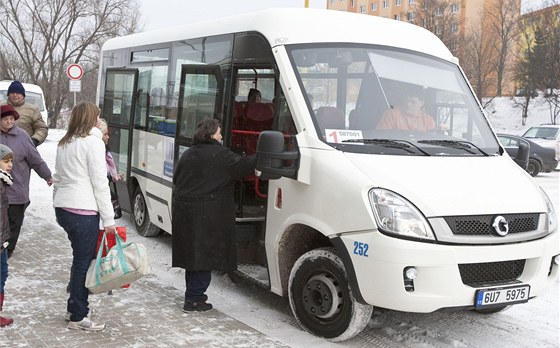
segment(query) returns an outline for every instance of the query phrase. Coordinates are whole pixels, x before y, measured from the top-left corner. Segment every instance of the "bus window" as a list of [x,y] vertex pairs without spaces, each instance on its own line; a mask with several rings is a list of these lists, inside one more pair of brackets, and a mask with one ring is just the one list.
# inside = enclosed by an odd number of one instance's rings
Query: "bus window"
[[167,100],[165,91],[168,67],[161,65],[154,65],[138,68],[138,84],[136,92],[136,104],[134,122],[135,128],[146,129],[151,132],[170,136],[174,136],[175,133],[163,126],[168,116],[166,110]]

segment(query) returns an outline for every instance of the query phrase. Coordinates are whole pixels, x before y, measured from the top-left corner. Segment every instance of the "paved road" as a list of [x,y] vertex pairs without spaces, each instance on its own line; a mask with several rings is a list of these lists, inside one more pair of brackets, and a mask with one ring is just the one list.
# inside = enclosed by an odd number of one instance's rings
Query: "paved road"
[[183,293],[175,288],[162,286],[155,275],[148,276],[132,284],[129,289],[116,291],[111,296],[106,294],[90,296],[90,308],[94,308],[94,317],[106,323],[108,327],[103,332],[95,333],[68,329],[63,317],[66,310],[67,295],[65,289],[68,280],[71,257],[70,245],[63,230],[45,219],[28,213],[25,220],[18,247],[10,261],[10,275],[6,285],[6,297],[3,314],[11,316],[16,321],[12,326],[0,329],[0,347],[132,347],[283,347],[281,343],[215,309],[205,313],[186,314],[181,311]]

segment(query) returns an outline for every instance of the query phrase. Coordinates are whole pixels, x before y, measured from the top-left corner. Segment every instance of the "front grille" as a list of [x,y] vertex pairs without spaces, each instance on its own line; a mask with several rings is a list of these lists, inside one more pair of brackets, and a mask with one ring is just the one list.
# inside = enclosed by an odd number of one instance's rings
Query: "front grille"
[[497,262],[466,264],[459,264],[459,269],[462,280],[463,283],[470,286],[479,286],[485,284],[494,284],[511,282],[516,280],[523,272],[525,263],[524,259],[520,260]]
[[[454,235],[493,235],[496,234],[492,225],[494,218],[498,215],[475,215],[471,216],[453,216],[444,218]],[[509,229],[509,233],[516,233],[532,231],[537,229],[539,220],[539,213],[530,213],[528,214],[507,214],[501,215],[508,221]]]

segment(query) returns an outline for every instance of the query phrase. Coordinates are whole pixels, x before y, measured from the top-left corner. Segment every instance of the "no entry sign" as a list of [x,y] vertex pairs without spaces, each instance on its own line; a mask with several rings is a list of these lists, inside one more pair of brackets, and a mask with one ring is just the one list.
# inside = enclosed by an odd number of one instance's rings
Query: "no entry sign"
[[83,70],[81,66],[78,64],[70,64],[67,69],[67,73],[68,77],[72,80],[80,80],[83,74]]

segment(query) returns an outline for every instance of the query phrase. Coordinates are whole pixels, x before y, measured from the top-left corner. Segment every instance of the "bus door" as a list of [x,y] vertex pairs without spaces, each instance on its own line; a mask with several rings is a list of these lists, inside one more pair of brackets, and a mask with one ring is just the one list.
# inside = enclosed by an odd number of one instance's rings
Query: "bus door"
[[[234,152],[250,156],[255,155],[258,138],[261,132],[265,130],[272,130],[275,117],[275,108],[274,104],[276,88],[276,80],[274,70],[269,64],[265,63],[252,64],[242,63],[234,65],[232,77],[231,113],[231,132],[224,139]],[[265,269],[266,265],[266,254],[264,246],[266,219],[266,211],[268,196],[268,183],[261,180],[252,173],[241,179],[236,185],[235,197],[237,206],[236,229],[238,264],[238,270],[265,285],[269,284],[268,275]],[[262,271],[254,271],[262,267]]]
[[223,122],[223,102],[224,82],[219,65],[182,65],[181,73],[176,130],[175,153],[175,165],[184,151],[192,145],[193,137],[198,124],[205,118],[216,118]]
[[107,121],[109,129],[109,148],[117,169],[117,173],[124,173],[124,178],[116,184],[119,201],[121,207],[124,211],[131,212],[130,199],[130,195],[127,186],[130,176],[132,141],[132,135],[135,111],[135,104],[136,98],[134,94],[138,78],[138,71],[135,69],[108,69],[105,78],[105,87],[103,92],[102,113],[102,117]]

